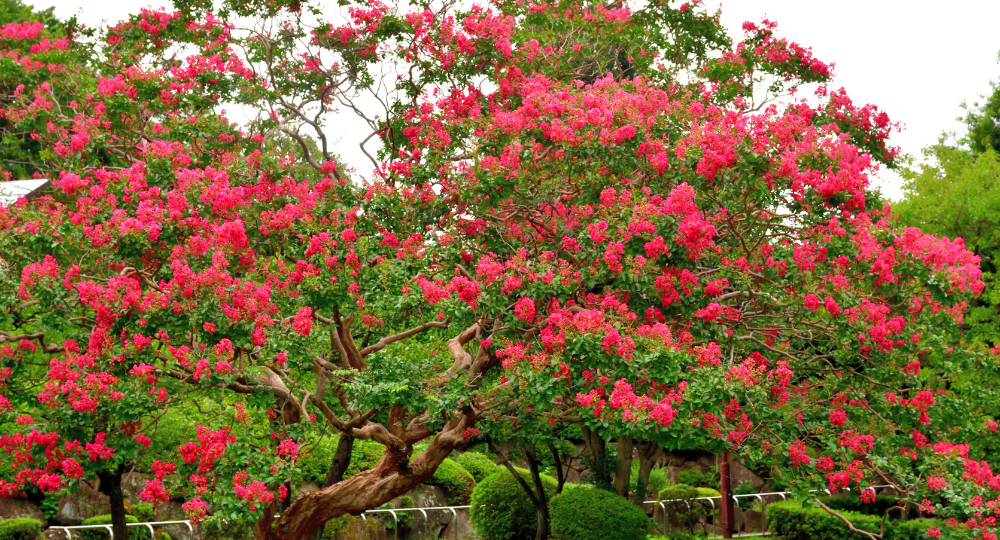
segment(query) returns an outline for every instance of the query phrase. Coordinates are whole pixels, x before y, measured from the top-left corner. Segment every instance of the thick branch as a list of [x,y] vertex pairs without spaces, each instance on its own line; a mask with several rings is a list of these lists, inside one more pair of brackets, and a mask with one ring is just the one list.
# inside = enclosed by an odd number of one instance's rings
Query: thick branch
[[419,326],[394,335],[384,337],[374,344],[363,348],[360,352],[361,357],[365,357],[384,348],[390,344],[406,339],[432,328],[448,328],[448,321],[438,322],[440,321],[430,321]]
[[830,508],[818,499],[814,499],[819,506],[827,512],[841,520],[846,525],[850,531],[867,536],[872,540],[878,540],[882,538],[882,535],[868,532],[863,530],[857,529],[848,519],[838,512]]

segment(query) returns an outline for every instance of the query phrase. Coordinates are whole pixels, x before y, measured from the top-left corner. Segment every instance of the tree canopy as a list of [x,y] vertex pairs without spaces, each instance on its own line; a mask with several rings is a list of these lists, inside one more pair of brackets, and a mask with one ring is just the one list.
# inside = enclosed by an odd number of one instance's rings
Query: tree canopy
[[[779,465],[787,485],[797,493],[895,484],[905,504],[960,521],[948,534],[990,533],[994,522],[981,518],[1000,483],[982,457],[981,435],[996,430],[994,419],[952,386],[971,373],[996,373],[997,357],[962,341],[961,322],[971,299],[983,289],[980,260],[963,242],[901,225],[870,188],[869,175],[897,160],[886,139],[896,127],[884,113],[828,86],[833,70],[805,47],[777,36],[774,22],[746,23],[737,42],[699,2],[596,3],[568,0],[551,4],[498,0],[485,7],[342,2],[342,17],[299,2],[177,1],[175,11],[143,10],[109,29],[46,37],[39,22],[8,23],[0,34],[6,161],[54,181],[48,195],[0,209],[0,249],[10,268],[0,278],[0,407],[3,497],[36,488],[47,493],[95,476],[111,499],[115,538],[126,538],[120,481],[126,470],[150,471],[143,498],[160,502],[184,492],[190,516],[254,520],[256,538],[306,538],[331,519],[377,507],[428,479],[453,449],[511,426],[579,424],[605,439],[626,436],[672,448],[724,449]],[[334,457],[326,487],[294,496],[286,484],[307,439],[339,432],[338,456],[360,438],[385,446],[378,466],[345,478],[346,464]],[[337,136],[362,147],[376,168],[370,178],[337,164]],[[333,110],[359,114],[371,132],[339,133]],[[809,101],[794,94],[803,83],[821,83]],[[224,111],[234,106],[250,112],[237,124]]]

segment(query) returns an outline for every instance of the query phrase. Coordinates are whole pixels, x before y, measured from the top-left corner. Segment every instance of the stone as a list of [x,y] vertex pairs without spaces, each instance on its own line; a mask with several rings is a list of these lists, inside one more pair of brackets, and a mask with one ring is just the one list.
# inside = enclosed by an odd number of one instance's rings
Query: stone
[[738,460],[732,460],[730,463],[730,475],[733,488],[745,482],[749,482],[756,492],[760,493],[766,482],[762,479]]
[[43,528],[47,526],[47,520],[44,513],[36,505],[25,499],[15,498],[0,498],[0,518],[6,519],[19,518],[31,518],[36,519],[42,522]]
[[110,505],[108,497],[100,493],[87,482],[79,482],[79,487],[76,493],[71,494],[65,497],[60,501],[58,511],[52,520],[56,523],[62,525],[78,525],[88,518],[99,515],[110,514]]
[[131,472],[123,474],[122,481],[122,488],[127,499],[131,502],[142,502],[140,493],[145,489],[146,481],[153,479],[153,475]]
[[[420,512],[405,512],[409,516],[407,529],[400,529],[407,532],[400,537],[411,538],[442,538],[441,534],[451,523],[453,516],[450,510],[427,510],[426,517]],[[407,506],[413,508],[424,508],[448,506],[446,494],[442,487],[421,484],[406,494],[413,502]],[[394,500],[392,504],[395,508],[402,508],[403,502],[400,498]]]
[[[170,535],[171,540],[199,540],[203,537],[200,525],[194,525],[190,530],[186,524],[155,526],[156,531],[163,531]],[[154,507],[154,521],[178,521],[187,520],[188,518],[182,507],[182,504],[177,502],[162,502]]]

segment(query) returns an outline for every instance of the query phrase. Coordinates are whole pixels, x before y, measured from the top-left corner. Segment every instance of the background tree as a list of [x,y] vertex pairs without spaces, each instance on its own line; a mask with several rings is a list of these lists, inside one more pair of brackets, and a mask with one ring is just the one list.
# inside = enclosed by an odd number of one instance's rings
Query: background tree
[[991,148],[995,151],[1000,151],[1000,85],[996,82],[991,82],[992,93],[987,96],[981,96],[983,103],[975,102],[969,107],[963,105],[966,110],[965,123],[968,129],[967,141],[970,149],[975,152],[982,153]]

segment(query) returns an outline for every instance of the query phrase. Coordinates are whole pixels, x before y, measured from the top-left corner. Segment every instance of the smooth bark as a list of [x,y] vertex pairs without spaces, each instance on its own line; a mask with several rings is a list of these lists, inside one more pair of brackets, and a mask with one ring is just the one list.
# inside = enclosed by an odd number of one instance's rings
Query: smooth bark
[[112,532],[113,540],[128,540],[129,534],[126,519],[125,499],[124,492],[122,488],[122,477],[124,473],[124,465],[119,465],[117,469],[113,471],[107,470],[98,471],[98,477],[100,481],[99,490],[101,493],[109,497]]
[[618,438],[617,445],[617,466],[613,485],[616,492],[623,497],[628,497],[631,471],[631,465],[633,457],[634,439],[630,436],[623,436]]

